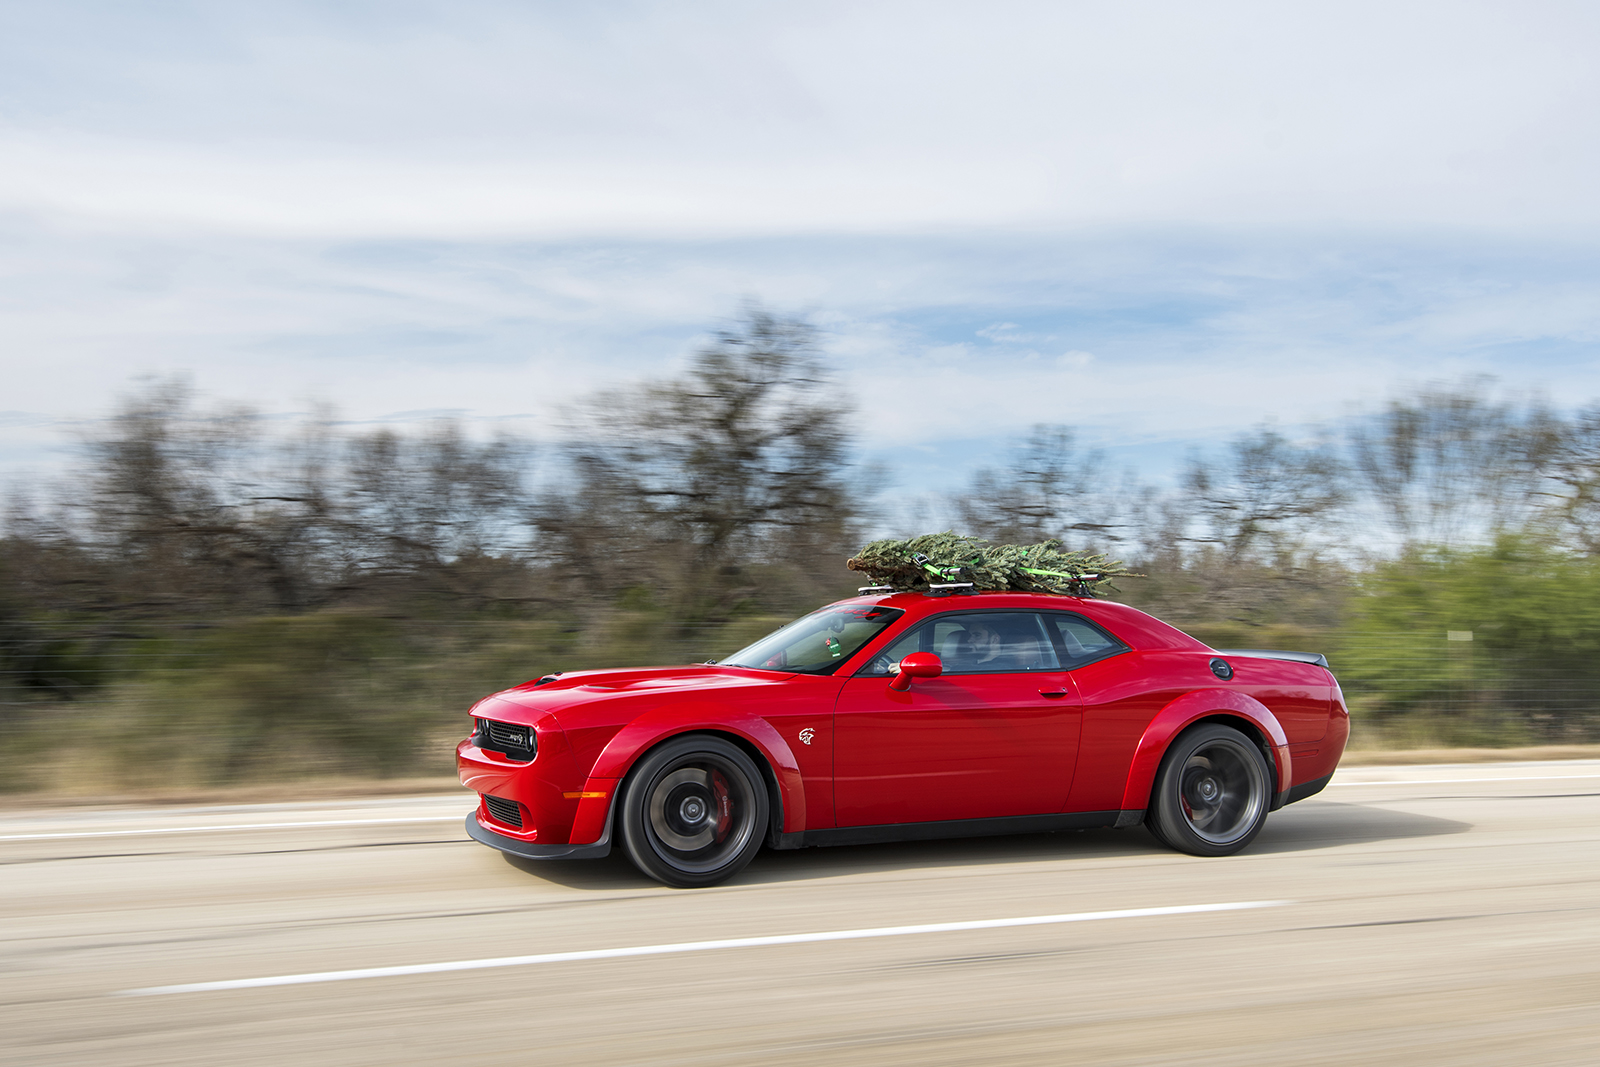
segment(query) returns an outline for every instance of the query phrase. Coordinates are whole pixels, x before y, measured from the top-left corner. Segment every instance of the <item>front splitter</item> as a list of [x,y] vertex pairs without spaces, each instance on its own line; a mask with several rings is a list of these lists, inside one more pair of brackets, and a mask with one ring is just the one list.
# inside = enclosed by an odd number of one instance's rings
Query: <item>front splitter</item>
[[599,842],[584,844],[541,844],[522,841],[486,828],[478,821],[477,812],[467,815],[465,826],[468,833],[475,840],[506,853],[523,858],[540,860],[551,859],[579,859],[602,858],[610,854],[609,826]]

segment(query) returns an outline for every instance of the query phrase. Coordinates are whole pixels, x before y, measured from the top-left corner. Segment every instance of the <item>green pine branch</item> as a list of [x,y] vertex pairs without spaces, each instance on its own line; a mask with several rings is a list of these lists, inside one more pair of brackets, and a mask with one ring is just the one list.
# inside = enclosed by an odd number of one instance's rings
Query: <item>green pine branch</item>
[[848,569],[867,575],[874,583],[905,590],[927,589],[932,583],[971,582],[980,590],[1068,593],[1087,590],[1113,578],[1137,576],[1120,561],[1111,560],[1106,555],[1066,549],[1059,540],[1051,539],[1032,545],[993,544],[982,539],[947,531],[903,540],[885,539],[871,542],[847,562]]

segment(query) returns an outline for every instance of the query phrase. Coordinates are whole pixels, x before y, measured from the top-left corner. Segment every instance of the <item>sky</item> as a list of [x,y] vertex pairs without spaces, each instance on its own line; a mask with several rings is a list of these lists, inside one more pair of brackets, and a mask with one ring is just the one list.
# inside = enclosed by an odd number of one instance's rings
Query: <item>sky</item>
[[1421,384],[1481,375],[1564,408],[1600,398],[1600,6],[1577,3],[611,3],[36,3],[0,1],[0,484],[50,473],[143,377],[182,374],[204,395],[287,417],[328,403],[353,424],[409,425],[440,417],[550,438],[562,408],[598,388],[675,371],[749,300],[819,325],[827,362],[852,398],[863,453],[909,493],[954,484],[1036,422],[1058,422],[1157,480],[1185,454],[1265,424],[1299,436]]

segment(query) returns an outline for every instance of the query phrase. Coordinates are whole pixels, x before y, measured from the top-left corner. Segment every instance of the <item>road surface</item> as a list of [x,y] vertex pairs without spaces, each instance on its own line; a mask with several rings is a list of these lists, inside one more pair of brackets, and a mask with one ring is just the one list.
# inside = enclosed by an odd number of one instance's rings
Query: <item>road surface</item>
[[0,814],[0,1062],[34,1065],[485,1064],[917,1064],[1595,1064],[1600,1056],[1600,761],[1346,769],[1323,794],[1275,814],[1248,853],[1201,860],[1162,850],[1140,829],[762,854],[735,883],[707,890],[670,890],[641,879],[622,858],[551,865],[508,860],[464,837],[468,794],[353,802],[147,809],[69,809]]

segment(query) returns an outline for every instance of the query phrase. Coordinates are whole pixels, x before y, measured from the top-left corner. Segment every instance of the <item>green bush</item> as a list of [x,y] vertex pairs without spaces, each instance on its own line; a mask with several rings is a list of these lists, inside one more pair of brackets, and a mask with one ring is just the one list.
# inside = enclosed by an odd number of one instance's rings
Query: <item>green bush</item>
[[1593,735],[1596,720],[1594,695],[1600,668],[1600,562],[1560,552],[1531,538],[1506,536],[1485,549],[1417,552],[1376,566],[1358,581],[1338,648],[1338,675],[1355,708],[1379,729],[1448,744],[1506,744],[1583,739]]

